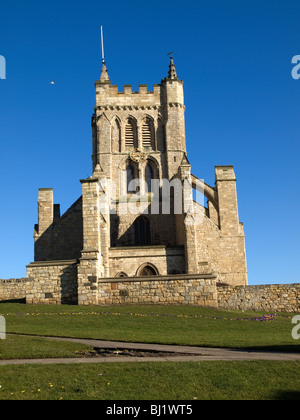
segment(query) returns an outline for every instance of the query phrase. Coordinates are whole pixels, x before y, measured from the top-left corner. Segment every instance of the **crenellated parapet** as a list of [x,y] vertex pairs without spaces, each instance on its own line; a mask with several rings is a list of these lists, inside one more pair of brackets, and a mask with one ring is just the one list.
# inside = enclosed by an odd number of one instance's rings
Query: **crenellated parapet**
[[132,91],[132,85],[125,85],[123,91],[119,90],[118,85],[112,85],[104,84],[99,81],[95,81],[96,95],[96,107],[103,106],[141,106],[160,105],[161,101],[161,97],[162,89],[161,85],[154,85],[153,90],[149,91],[147,85],[139,85],[139,91]]

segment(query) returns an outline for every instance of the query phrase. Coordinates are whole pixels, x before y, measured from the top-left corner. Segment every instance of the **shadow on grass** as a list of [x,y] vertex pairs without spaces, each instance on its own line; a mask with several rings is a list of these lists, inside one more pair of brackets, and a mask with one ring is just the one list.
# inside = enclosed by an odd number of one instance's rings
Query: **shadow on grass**
[[265,352],[276,353],[300,353],[300,344],[295,345],[289,344],[287,345],[279,345],[259,346],[253,346],[245,348],[241,348],[238,350],[242,350],[252,352],[262,352],[267,353]]
[[280,391],[275,394],[273,399],[276,400],[289,400],[300,401],[300,392],[298,391],[287,391],[281,390],[283,391]]
[[0,303],[3,304],[13,303],[18,304],[26,304],[26,298],[22,298],[20,299],[3,300],[0,300]]

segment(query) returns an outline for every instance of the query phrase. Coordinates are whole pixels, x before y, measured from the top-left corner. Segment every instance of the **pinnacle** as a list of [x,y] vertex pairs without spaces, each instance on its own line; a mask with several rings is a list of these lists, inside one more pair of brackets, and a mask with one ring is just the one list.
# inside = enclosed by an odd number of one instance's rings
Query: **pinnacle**
[[110,78],[109,80],[108,72],[105,61],[103,61],[103,64],[100,78],[100,82],[105,83],[110,83]]
[[170,62],[168,76],[169,79],[178,79],[178,78],[174,62],[172,55],[170,58]]

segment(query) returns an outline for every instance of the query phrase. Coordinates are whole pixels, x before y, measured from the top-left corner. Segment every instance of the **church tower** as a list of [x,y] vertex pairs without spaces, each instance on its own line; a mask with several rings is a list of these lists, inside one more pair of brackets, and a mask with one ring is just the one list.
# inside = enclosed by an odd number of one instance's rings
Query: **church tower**
[[[60,291],[61,297],[85,305],[148,302],[169,302],[217,305],[216,282],[237,286],[247,284],[247,274],[244,229],[239,220],[235,172],[232,166],[215,166],[215,185],[211,186],[193,174],[186,147],[185,114],[183,83],[178,77],[173,57],[170,57],[169,69],[165,78],[150,90],[147,85],[140,85],[137,92],[132,90],[132,85],[125,85],[122,90],[111,82],[104,58],[100,78],[95,82],[96,102],[92,119],[92,176],[81,180],[82,195],[62,217],[58,205],[54,205],[52,188],[42,188],[39,193],[39,222],[34,231],[35,245],[35,262],[28,266],[28,277],[38,279],[41,274],[46,278],[45,283],[53,285],[63,284]],[[202,204],[194,200],[193,190],[200,192],[203,198]],[[71,285],[66,288],[66,278]],[[55,295],[50,291],[46,296]]]
[[[180,166],[186,155],[183,83],[178,78],[173,59],[171,56],[168,74],[159,85],[154,85],[152,91],[148,90],[147,85],[139,85],[139,92],[134,92],[131,85],[125,85],[124,91],[119,91],[118,86],[111,84],[105,61],[103,65],[100,80],[95,82],[96,94],[95,112],[92,118],[93,145],[92,150],[93,173],[92,177],[82,181],[83,191],[83,248],[79,273],[80,284],[86,284],[86,267],[88,263],[91,278],[116,276],[109,255],[117,251],[125,253],[130,251],[132,255],[138,254],[145,260],[149,247],[160,248],[155,250],[159,259],[165,259],[163,274],[185,272],[183,227],[177,227],[182,218],[174,213],[174,187],[166,189],[169,201],[163,209],[161,193],[163,185],[176,178],[181,186],[180,173]],[[177,262],[175,256],[171,257],[173,269],[167,269],[166,253],[178,255]],[[145,270],[158,271],[155,264],[149,263]],[[112,187],[115,197],[106,197],[108,188]],[[153,190],[156,185],[158,195],[153,206]],[[120,266],[118,269],[122,274],[126,269]],[[136,275],[136,268],[127,275]],[[102,204],[100,212],[98,205],[100,199]],[[78,295],[85,295],[84,290]]]

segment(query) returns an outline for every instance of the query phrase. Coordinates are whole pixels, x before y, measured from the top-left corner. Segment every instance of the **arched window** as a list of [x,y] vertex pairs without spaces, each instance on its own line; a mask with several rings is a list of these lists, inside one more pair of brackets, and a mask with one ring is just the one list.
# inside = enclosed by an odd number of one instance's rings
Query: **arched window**
[[136,126],[136,125],[132,118],[128,118],[128,119],[125,126],[125,145],[128,149],[129,148],[137,147],[137,138],[136,131],[137,133]]
[[145,168],[145,188],[146,192],[150,192],[152,191],[151,182],[153,178],[153,171],[152,166],[148,163]]
[[162,152],[166,151],[165,150],[165,128],[161,118],[158,119],[157,136],[157,149]]
[[134,168],[130,165],[128,165],[126,169],[126,177],[127,193],[135,193],[135,185]]
[[143,265],[138,269],[137,274],[138,277],[154,276],[158,275],[158,270],[151,264],[148,263]]
[[143,122],[142,129],[142,139],[143,147],[146,148],[150,148],[153,150],[155,149],[154,140],[154,130],[153,123],[149,117],[146,117]]
[[118,120],[117,119],[113,122],[112,129],[112,151],[115,152],[121,152],[121,130],[120,125]]
[[119,278],[128,277],[128,275],[124,272],[120,272],[114,277]]
[[135,238],[135,245],[138,246],[144,246],[151,245],[151,240],[150,223],[148,218],[141,216],[136,220],[134,224]]

